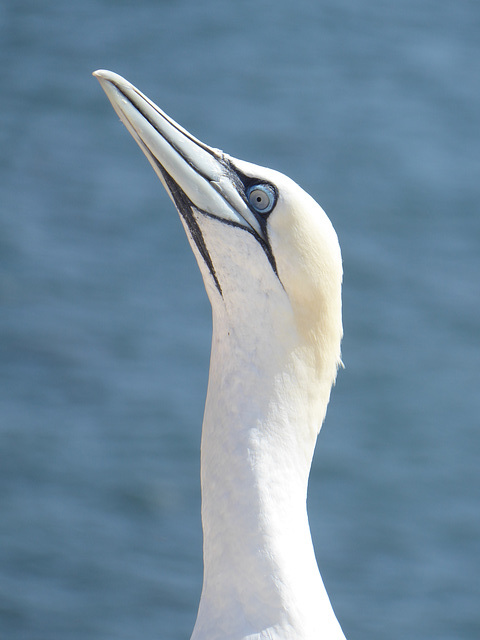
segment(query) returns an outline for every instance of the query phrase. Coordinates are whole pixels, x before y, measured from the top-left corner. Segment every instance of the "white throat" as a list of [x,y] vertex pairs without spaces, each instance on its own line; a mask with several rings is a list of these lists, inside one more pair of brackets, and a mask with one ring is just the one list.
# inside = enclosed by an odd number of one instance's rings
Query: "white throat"
[[[274,324],[267,326],[264,321],[272,321],[272,299],[249,301],[248,313],[239,305],[228,313],[223,306],[214,307],[213,335],[209,382],[203,426],[201,459],[202,517],[204,536],[204,581],[200,605],[192,640],[256,640],[260,638],[294,640],[343,640],[344,636],[333,612],[316,564],[306,510],[307,483],[317,434],[324,417],[332,383],[329,371],[323,385],[321,372],[314,372],[295,328],[291,309],[286,295],[278,301]],[[252,333],[252,316],[260,329]]]

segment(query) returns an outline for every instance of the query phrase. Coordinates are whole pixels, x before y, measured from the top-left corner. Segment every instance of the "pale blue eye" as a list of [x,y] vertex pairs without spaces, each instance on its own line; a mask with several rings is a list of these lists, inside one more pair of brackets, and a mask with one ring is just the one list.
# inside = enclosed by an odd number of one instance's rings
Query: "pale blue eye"
[[275,193],[273,188],[265,184],[258,184],[250,187],[247,191],[247,196],[249,204],[253,207],[253,209],[259,213],[264,214],[268,213],[272,210],[275,203]]

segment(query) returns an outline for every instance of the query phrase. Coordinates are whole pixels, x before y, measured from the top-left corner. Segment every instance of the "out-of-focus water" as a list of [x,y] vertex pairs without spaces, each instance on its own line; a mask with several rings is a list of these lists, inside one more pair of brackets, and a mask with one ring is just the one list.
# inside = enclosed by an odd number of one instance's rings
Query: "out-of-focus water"
[[344,361],[314,461],[309,494],[310,519],[320,567],[338,617],[349,640],[480,638],[480,400],[479,396],[480,238],[480,5],[475,0],[439,0],[207,1],[78,2],[18,0],[0,4],[0,635],[7,640],[186,639],[194,624],[202,573],[199,501],[199,440],[209,354],[210,309],[197,268],[177,216],[154,173],[113,112],[91,71],[104,66],[127,77],[195,135],[235,156],[282,170],[306,188],[327,210],[339,234],[344,256]]

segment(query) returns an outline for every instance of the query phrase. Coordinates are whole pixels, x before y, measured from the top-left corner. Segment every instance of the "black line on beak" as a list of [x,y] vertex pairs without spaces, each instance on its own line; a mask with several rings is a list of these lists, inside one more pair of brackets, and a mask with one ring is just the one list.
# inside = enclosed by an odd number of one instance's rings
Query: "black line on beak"
[[[168,138],[146,112],[141,103],[133,102],[131,98],[124,92],[120,86],[115,85],[116,88],[124,97],[141,115],[152,127],[172,148],[192,169],[206,180],[210,181],[209,177],[203,174],[199,167],[193,164],[186,154]],[[162,118],[171,126],[179,132],[183,136],[205,151],[221,164],[225,165],[221,158],[219,158],[213,150],[205,144],[200,141],[195,139],[186,131],[179,130],[179,125],[164,115],[154,103],[147,102],[148,106],[154,109],[158,114]],[[146,102],[145,98],[139,94],[138,98],[144,102]]]
[[196,245],[202,257],[210,272],[216,287],[222,297],[223,297],[222,289],[215,270],[214,265],[203,237],[203,234],[193,213],[194,205],[175,181],[165,170],[159,162],[155,159],[167,186],[174,200],[178,211],[183,218]]

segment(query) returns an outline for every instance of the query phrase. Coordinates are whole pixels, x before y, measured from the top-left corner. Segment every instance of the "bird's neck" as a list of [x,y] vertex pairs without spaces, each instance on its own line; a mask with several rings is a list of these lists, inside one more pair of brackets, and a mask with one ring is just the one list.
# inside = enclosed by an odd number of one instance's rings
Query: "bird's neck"
[[273,328],[262,332],[262,342],[217,320],[214,325],[209,384],[203,425],[201,461],[202,501],[202,518],[204,537],[204,581],[200,605],[192,640],[260,639],[317,640],[339,640],[344,638],[333,612],[316,564],[306,510],[307,482],[317,434],[324,417],[332,380],[322,380],[322,373],[313,372],[293,334],[280,341]]

